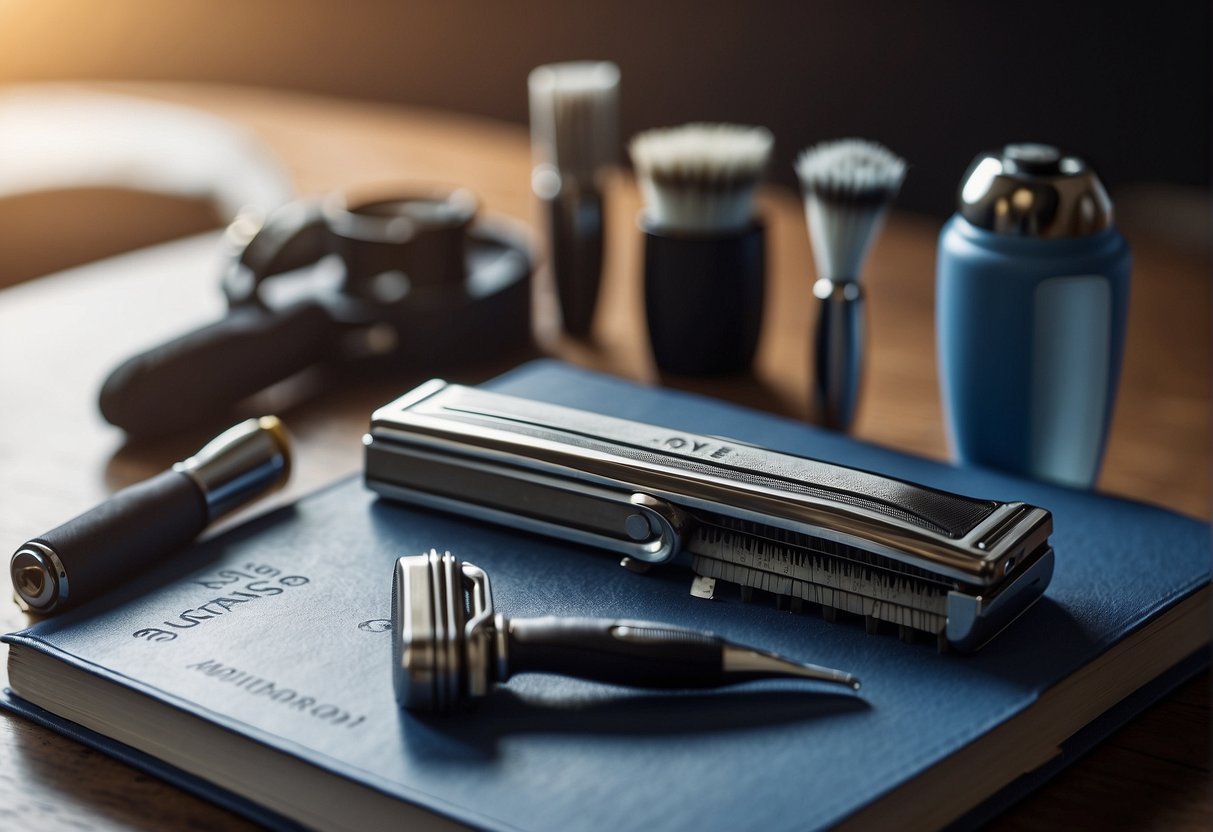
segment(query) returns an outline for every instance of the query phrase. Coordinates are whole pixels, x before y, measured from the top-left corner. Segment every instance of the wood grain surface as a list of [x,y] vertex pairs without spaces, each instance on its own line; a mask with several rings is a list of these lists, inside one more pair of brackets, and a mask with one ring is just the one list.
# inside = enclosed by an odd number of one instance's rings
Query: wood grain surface
[[[223,257],[218,235],[205,233],[0,290],[0,540],[11,548],[192,452],[212,431],[191,431],[152,443],[130,444],[96,412],[96,392],[109,369],[132,352],[220,316],[225,309],[216,283]],[[457,183],[474,189],[488,211],[531,220],[529,139],[516,127],[460,116],[250,89],[145,84],[93,86],[89,89],[191,105],[244,126],[276,153],[301,195],[385,181]],[[1124,227],[1134,247],[1134,287],[1122,384],[1100,489],[1207,519],[1210,508],[1210,291],[1207,241],[1172,238],[1158,222]],[[650,383],[668,383],[798,418],[807,418],[812,262],[799,199],[792,192],[770,189],[760,199],[770,227],[769,300],[758,360],[751,376],[696,381],[658,379],[646,352],[639,278],[640,242],[634,223],[639,201],[628,175],[620,172],[609,181],[608,253],[604,289],[592,338],[579,343],[554,332],[550,292],[536,298],[538,353]],[[1211,825],[1208,672],[1178,689],[993,824],[999,830],[1075,828],[1206,829]],[[872,252],[865,278],[869,286],[871,347],[862,411],[854,433],[862,439],[937,458],[947,457],[934,358],[933,279],[938,220],[895,213]],[[4,714],[0,719],[0,829],[238,829],[252,826],[234,815],[27,722]],[[289,488],[272,502],[287,501],[360,467],[362,433],[372,409],[429,376],[407,362],[390,374],[329,380],[322,392],[302,401],[264,400],[249,407],[280,407],[298,445],[296,473]],[[528,355],[494,356],[447,377],[479,382]],[[15,606],[0,604],[0,627],[7,632],[29,623]],[[0,594],[10,593],[6,569]]]

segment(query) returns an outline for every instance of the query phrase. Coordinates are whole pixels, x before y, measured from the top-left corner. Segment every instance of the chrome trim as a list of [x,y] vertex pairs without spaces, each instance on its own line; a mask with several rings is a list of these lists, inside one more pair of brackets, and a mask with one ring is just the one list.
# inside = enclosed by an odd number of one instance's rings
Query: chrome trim
[[291,455],[289,438],[280,420],[273,415],[246,420],[222,433],[189,458],[173,465],[172,469],[189,477],[203,494],[207,505],[208,520],[212,521],[263,494],[284,485],[290,475]]
[[954,591],[949,593],[946,635],[949,644],[962,652],[970,652],[978,649],[1008,626],[1040,598],[1051,579],[1054,568],[1054,550],[1047,546],[1016,578],[990,594],[970,595]]
[[971,164],[961,183],[958,198],[958,212],[972,225],[1001,235],[1055,239],[1070,238],[1094,234],[1111,226],[1113,221],[1112,203],[1097,175],[1085,162],[1075,157],[1065,157],[1053,146],[1034,144],[1011,144],[998,151],[980,153]]
[[[849,478],[875,492],[896,488],[910,491],[921,486],[725,439],[680,432],[467,388],[449,386],[407,406],[389,405],[374,414],[367,446],[367,486],[384,493],[400,487],[394,465],[405,465],[410,456],[509,477],[518,489],[550,487],[559,491],[617,502],[636,492],[656,497],[693,516],[698,511],[725,514],[854,545],[961,582],[989,586],[1001,580],[1008,550],[1021,536],[1013,533],[983,551],[975,545],[1020,504],[1001,504],[958,539],[865,506],[865,494],[835,490],[840,499],[827,499],[824,493],[794,493],[781,485],[811,483],[810,475]],[[520,516],[496,503],[475,506],[484,518],[560,536],[652,562],[653,555],[638,555],[620,528],[621,542],[546,519]],[[1019,524],[1032,527],[1038,543],[1048,536],[1049,512],[1030,507]],[[467,494],[432,495],[429,504],[449,509],[454,502],[466,508]],[[397,495],[410,500],[422,488],[413,482]],[[712,456],[724,452],[727,464]]]
[[461,569],[463,577],[470,585],[471,609],[464,630],[464,639],[467,673],[467,695],[472,698],[484,697],[490,689],[493,681],[489,676],[489,669],[492,663],[493,645],[494,606],[490,581],[485,571],[469,563],[462,563]]
[[[55,551],[48,546],[35,540],[27,542],[14,555],[10,564],[11,578],[14,590],[14,600],[24,612],[45,613],[52,611],[69,598],[69,582],[66,569]],[[42,591],[32,596],[23,590],[19,574],[24,569],[37,569],[42,575]]]

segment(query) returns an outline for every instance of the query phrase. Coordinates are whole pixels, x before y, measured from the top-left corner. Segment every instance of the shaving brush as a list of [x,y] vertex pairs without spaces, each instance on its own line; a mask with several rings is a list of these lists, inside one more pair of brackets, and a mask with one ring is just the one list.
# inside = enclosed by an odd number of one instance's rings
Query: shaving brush
[[590,332],[601,280],[604,239],[603,200],[599,179],[602,170],[618,162],[618,107],[619,69],[614,63],[583,61],[540,66],[529,73],[528,82],[534,168],[532,179],[533,189],[542,206],[548,232],[550,263],[560,305],[563,328],[572,334],[582,336]]
[[765,227],[755,211],[753,195],[769,160],[774,138],[766,128],[723,124],[690,124],[680,127],[650,130],[636,136],[629,145],[645,207],[640,222],[645,238],[645,285],[646,319],[655,362],[662,372],[691,375],[710,375],[742,371],[752,364],[762,320],[765,276]]
[[795,166],[804,197],[807,223],[817,274],[813,292],[820,303],[816,329],[812,407],[815,419],[829,428],[848,430],[854,419],[863,375],[865,326],[865,302],[860,276],[867,253],[903,181],[906,169],[905,161],[878,143],[856,139],[824,142],[802,152]]

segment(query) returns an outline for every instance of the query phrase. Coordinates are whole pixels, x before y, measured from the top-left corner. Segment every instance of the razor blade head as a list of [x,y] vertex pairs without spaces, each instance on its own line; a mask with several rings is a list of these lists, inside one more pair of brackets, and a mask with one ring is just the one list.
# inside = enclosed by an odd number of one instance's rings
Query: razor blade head
[[448,552],[441,554],[433,550],[426,554],[399,558],[395,566],[392,595],[393,682],[398,703],[409,710],[447,713],[487,692],[492,661],[489,638],[494,612],[488,576],[472,564],[465,564]]

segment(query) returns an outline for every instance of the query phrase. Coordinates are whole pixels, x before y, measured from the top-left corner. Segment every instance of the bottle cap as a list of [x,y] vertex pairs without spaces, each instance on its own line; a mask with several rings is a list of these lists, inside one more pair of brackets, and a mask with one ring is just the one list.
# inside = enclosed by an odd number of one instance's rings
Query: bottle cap
[[958,196],[959,214],[977,227],[1009,236],[1057,239],[1085,236],[1099,232],[1112,225],[1112,204],[1096,173],[1080,158],[1064,155],[1054,146],[1036,143],[1007,144],[1003,150],[980,153],[970,166],[961,184]]

